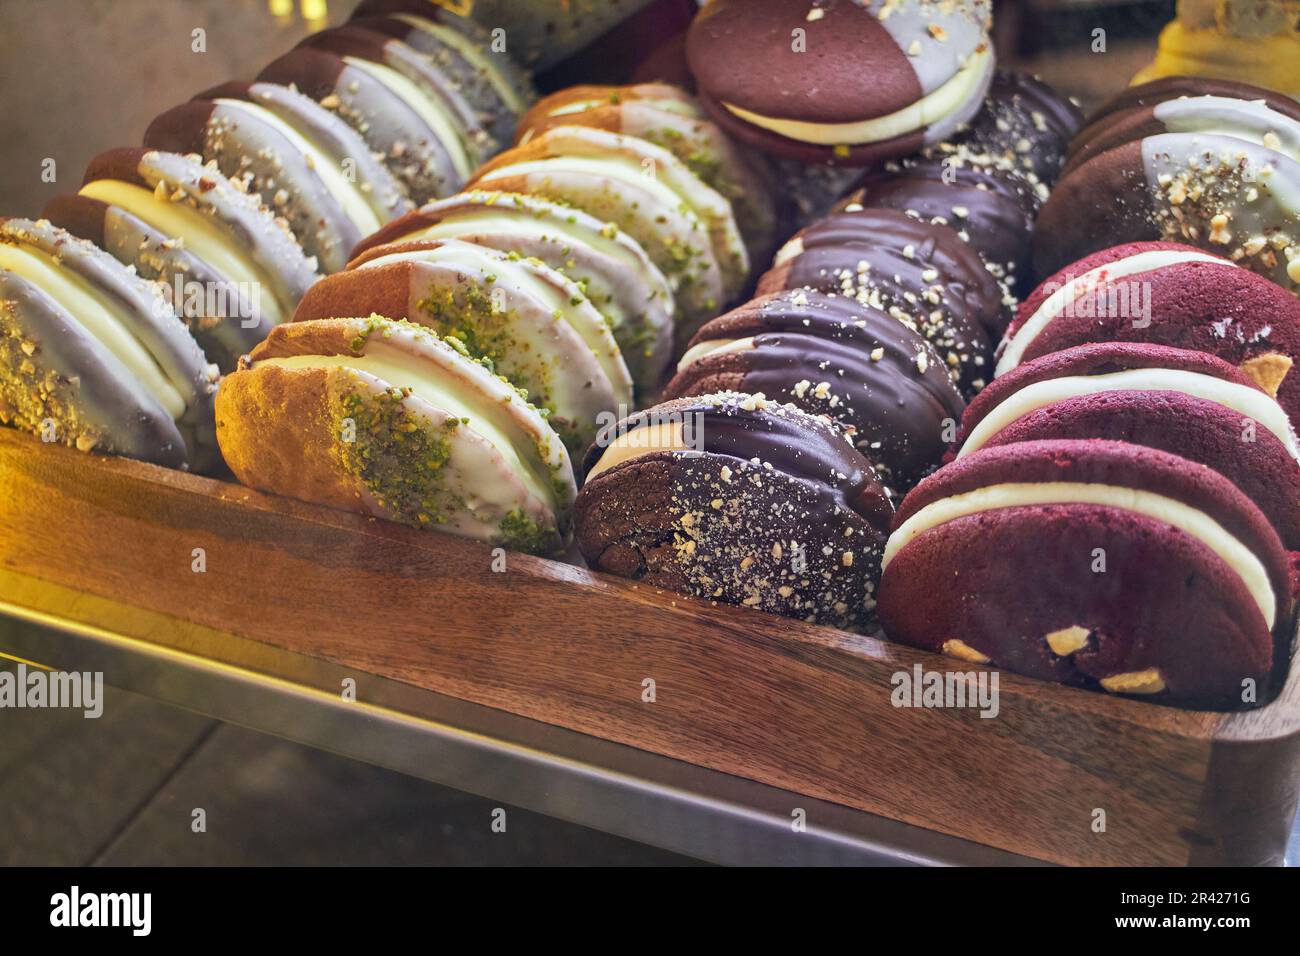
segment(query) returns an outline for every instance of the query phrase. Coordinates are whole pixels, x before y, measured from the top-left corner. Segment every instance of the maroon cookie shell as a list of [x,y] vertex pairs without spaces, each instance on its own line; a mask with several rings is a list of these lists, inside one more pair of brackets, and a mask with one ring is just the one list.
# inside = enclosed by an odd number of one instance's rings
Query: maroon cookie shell
[[866,208],[833,213],[797,233],[777,255],[774,266],[758,280],[758,294],[808,287],[849,296],[913,325],[932,344],[965,390],[976,391],[991,375],[991,350],[1006,324],[1005,292],[977,255],[950,226],[923,222],[893,209]]
[[[1237,367],[1278,400],[1293,422],[1300,421],[1300,376],[1291,369],[1300,350],[1300,301],[1267,279],[1200,250],[1171,243],[1128,243],[1093,254],[1051,276],[1022,304],[1002,343],[996,374],[1002,375],[1024,361],[1087,342],[1112,341],[1144,342],[1211,353]],[[1066,304],[1050,294],[1091,273],[1092,279],[1073,285],[1081,291]],[[1035,327],[1044,315],[1051,319],[1036,332]]]
[[1266,700],[1276,662],[1282,660],[1293,618],[1289,561],[1266,517],[1229,480],[1210,469],[1155,449],[1108,441],[1040,441],[986,448],[943,468],[917,486],[900,507],[884,561],[877,613],[888,636],[895,640],[1044,679],[1131,694],[1171,704],[1219,709],[1240,708],[1246,699]]
[[880,552],[893,508],[874,470],[833,425],[796,408],[749,395],[726,393],[677,399],[636,414],[600,438],[586,455],[587,480],[575,504],[575,540],[590,567],[705,599],[744,606],[814,622],[864,629],[871,623]]
[[[1295,434],[1282,409],[1245,374],[1211,354],[1142,343],[1113,342],[1081,345],[1029,361],[991,383],[968,405],[956,445],[963,456],[987,447],[1044,439],[1101,439],[1123,441],[1167,451],[1212,468],[1232,481],[1270,520],[1288,551],[1300,551],[1300,469]],[[1247,414],[1244,401],[1234,406],[1218,400],[1218,382],[1258,394],[1262,406],[1272,413],[1266,422]],[[1031,386],[1067,378],[1055,391]],[[1141,370],[1155,371],[1155,375],[1118,375]]]
[[965,405],[938,355],[923,337],[890,315],[845,297],[811,290],[789,290],[763,296],[706,324],[693,338],[676,375],[665,388],[665,399],[727,391],[757,393],[836,420],[894,491],[903,492],[936,466]]
[[[944,138],[975,115],[991,80],[993,57],[987,34],[989,6],[977,0],[941,4],[920,0],[822,0],[798,4],[777,0],[718,0],[702,9],[687,35],[687,57],[704,106],[721,126],[741,141],[774,154],[806,162],[860,166],[908,153]],[[945,115],[924,119],[918,104],[942,88],[954,104]]]

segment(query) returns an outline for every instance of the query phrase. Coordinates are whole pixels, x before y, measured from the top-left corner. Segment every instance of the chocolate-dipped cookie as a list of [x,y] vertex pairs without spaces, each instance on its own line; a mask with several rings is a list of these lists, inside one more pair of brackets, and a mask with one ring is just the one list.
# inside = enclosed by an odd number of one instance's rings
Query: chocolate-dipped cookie
[[217,432],[224,457],[239,480],[248,486],[424,528],[441,530],[539,554],[559,554],[564,548],[575,489],[568,454],[542,414],[487,366],[465,355],[462,349],[419,326],[372,317],[294,323],[278,327],[223,382],[217,401]]
[[625,86],[572,86],[546,97],[534,105],[519,123],[519,143],[525,143],[555,126],[582,125],[644,139],[670,151],[701,179],[730,202],[753,261],[765,260],[772,252],[777,224],[771,177],[757,154],[744,155],[719,128],[702,113],[693,97],[676,87],[658,82]]
[[373,314],[415,322],[461,344],[468,354],[485,361],[550,414],[552,425],[575,454],[586,448],[596,433],[598,415],[632,403],[632,381],[613,337],[601,314],[587,301],[576,284],[538,260],[524,258],[454,239],[422,239],[373,248],[355,259],[346,270],[322,280],[306,294],[295,316],[295,321]]
[[455,88],[475,110],[481,122],[496,142],[506,144],[513,139],[517,121],[535,97],[530,78],[481,25],[429,3],[419,5],[390,4],[384,15],[361,15],[361,8],[350,22],[359,27],[396,38],[429,58],[452,82]]
[[1178,705],[1225,709],[1268,698],[1273,667],[1293,633],[1293,607],[1288,559],[1279,538],[1259,509],[1226,478],[1211,469],[1162,451],[1118,441],[1028,441],[983,449],[952,463],[919,484],[901,504],[884,557],[877,612],[887,635],[895,640],[1024,674]]
[[601,436],[586,455],[587,478],[575,506],[575,539],[590,567],[697,597],[839,626],[864,627],[871,622],[877,566],[893,506],[871,466],[829,421],[759,396],[725,393],[678,399],[635,414]]
[[861,166],[906,154],[943,139],[976,114],[992,77],[994,56],[987,34],[990,9],[982,0],[953,0],[943,3],[926,0],[818,0],[804,5],[777,0],[718,0],[701,11],[688,31],[687,54],[703,106],[726,131],[752,146],[800,161]]
[[212,408],[218,374],[158,289],[89,241],[78,238],[44,220],[0,219],[0,422],[40,435],[44,441],[145,460],[175,468],[206,469],[217,460]]
[[575,282],[608,322],[640,394],[648,394],[659,387],[672,350],[675,308],[672,289],[664,275],[636,241],[616,227],[572,207],[560,205],[536,197],[485,190],[471,190],[421,207],[418,211],[393,222],[357,245],[354,256],[399,240],[432,239],[459,239],[521,257],[538,259]]
[[459,85],[431,58],[391,35],[364,28],[355,20],[344,25],[309,34],[299,45],[330,52],[357,66],[361,60],[369,65],[369,72],[412,105],[439,135],[451,152],[457,168],[464,175],[505,144],[497,141],[485,129],[477,112],[462,93]]
[[748,276],[749,260],[729,203],[668,151],[642,139],[579,126],[561,126],[497,156],[474,175],[473,186],[534,195],[569,204],[615,224],[637,240],[674,285],[681,317],[689,326],[713,315],[741,290]]
[[463,184],[473,168],[459,136],[449,129],[446,114],[429,106],[429,99],[407,77],[390,67],[356,56],[341,56],[324,49],[301,46],[272,62],[258,74],[257,81],[289,86],[300,91],[348,123],[403,186],[409,198],[417,204],[454,193]]
[[893,209],[862,208],[834,213],[799,232],[778,251],[772,268],[758,280],[758,294],[807,287],[848,296],[912,325],[932,344],[964,391],[976,391],[991,374],[991,350],[1006,322],[1005,293],[977,255],[949,226],[923,222]]
[[1217,96],[1198,96],[1163,100],[1153,106],[1112,112],[1104,122],[1091,124],[1089,139],[1077,138],[1067,169],[1039,216],[1035,232],[1034,259],[1040,273],[1048,273],[1098,249],[1124,242],[1151,240],[1179,241],[1214,251],[1264,275],[1293,292],[1300,291],[1300,239],[1295,224],[1300,211],[1300,122],[1265,102]]
[[1290,420],[1279,404],[1241,371],[1210,354],[1145,343],[1110,342],[1081,345],[1026,362],[991,383],[969,404],[957,443],[957,457],[965,457],[981,448],[1042,439],[1102,439],[1124,441],[1167,451],[1208,466],[1233,481],[1270,519],[1287,550],[1300,551],[1300,447]]
[[965,405],[937,352],[919,333],[886,313],[847,297],[803,289],[783,291],[760,297],[706,324],[695,336],[664,393],[666,399],[725,391],[756,393],[800,407],[811,414],[827,416],[840,425],[894,493],[904,492],[938,465]]
[[1300,349],[1300,301],[1272,282],[1233,263],[1196,248],[1173,243],[1154,242],[1124,244],[1088,256],[1045,280],[1021,306],[1000,347],[996,374],[1003,375],[1024,361],[1086,342],[1109,341],[1147,342],[1212,353],[1239,368],[1279,401],[1293,421],[1300,420],[1300,376],[1291,370]]
[[83,187],[77,197],[57,197],[46,206],[45,214],[52,222],[102,247],[146,278],[162,281],[175,309],[186,321],[210,359],[225,371],[232,367],[237,356],[266,335],[270,327],[288,318],[302,296],[318,277],[314,260],[307,258],[286,224],[259,201],[230,182],[213,164],[204,164],[197,157],[137,148],[121,148],[95,156],[87,168]]

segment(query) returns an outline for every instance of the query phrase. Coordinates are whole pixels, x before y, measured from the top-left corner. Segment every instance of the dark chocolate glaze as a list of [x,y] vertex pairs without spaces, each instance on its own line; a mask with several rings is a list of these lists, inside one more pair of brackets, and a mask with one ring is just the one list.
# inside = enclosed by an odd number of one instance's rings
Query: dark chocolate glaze
[[966,389],[974,391],[990,378],[992,348],[1008,322],[1003,290],[977,255],[950,226],[921,222],[893,209],[865,208],[831,214],[797,234],[803,251],[759,278],[758,293],[806,287],[849,295],[912,324],[930,341]]
[[[725,393],[721,395],[679,398],[633,414],[618,424],[621,432],[677,417],[686,423],[688,439],[693,432],[705,455],[720,455],[744,461],[756,460],[817,490],[818,502],[811,519],[815,527],[820,517],[828,521],[837,508],[856,512],[883,533],[888,529],[894,511],[884,486],[870,462],[830,422],[772,401],[764,402],[740,393]],[[584,472],[595,466],[612,436],[600,436],[585,455]]]
[[997,70],[983,108],[965,131],[954,138],[978,152],[1015,156],[1025,169],[1034,173],[1041,182],[1050,185],[1059,173],[1070,141],[1083,123],[1083,115],[1080,110],[1050,87],[1028,74],[1005,70]]
[[787,291],[754,301],[705,325],[692,342],[753,336],[755,349],[705,358],[682,370],[666,387],[666,397],[698,393],[707,383],[709,366],[741,372],[741,390],[789,402],[812,414],[825,414],[841,425],[896,492],[904,491],[939,464],[946,446],[944,432],[960,419],[965,405],[937,353],[922,336],[887,314],[842,296],[810,291]]

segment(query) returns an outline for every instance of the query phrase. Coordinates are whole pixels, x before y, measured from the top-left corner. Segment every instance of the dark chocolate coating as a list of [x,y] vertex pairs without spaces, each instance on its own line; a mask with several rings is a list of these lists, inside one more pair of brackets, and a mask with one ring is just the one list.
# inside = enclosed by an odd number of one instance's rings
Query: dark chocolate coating
[[939,464],[946,444],[944,436],[960,418],[965,405],[938,355],[924,338],[891,316],[841,296],[799,290],[762,297],[705,325],[690,343],[754,336],[754,349],[704,357],[679,372],[665,387],[665,399],[728,390],[757,393],[795,405],[812,414],[826,414],[847,430],[858,448],[875,466],[896,493],[904,491]]
[[965,131],[952,138],[977,152],[1015,157],[1025,170],[1034,174],[1039,181],[1050,185],[1060,172],[1071,139],[1083,123],[1083,113],[1068,100],[1043,82],[1028,74],[1009,70],[997,70],[983,107]]
[[806,287],[849,295],[912,323],[936,349],[967,391],[976,391],[991,375],[992,343],[999,339],[1008,319],[1003,290],[973,250],[948,226],[922,222],[895,210],[868,208],[831,214],[796,234],[803,247],[801,253],[768,271],[758,282],[758,293]]
[[[676,414],[696,424],[704,453],[654,450],[600,473],[584,486],[575,505],[575,540],[591,567],[700,597],[839,626],[866,628],[872,620],[873,595],[884,535],[893,508],[870,466],[830,425],[787,406],[770,403],[745,409],[749,396],[731,395],[674,400],[628,420],[626,427]],[[604,448],[596,446],[587,455],[588,466],[598,459]]]

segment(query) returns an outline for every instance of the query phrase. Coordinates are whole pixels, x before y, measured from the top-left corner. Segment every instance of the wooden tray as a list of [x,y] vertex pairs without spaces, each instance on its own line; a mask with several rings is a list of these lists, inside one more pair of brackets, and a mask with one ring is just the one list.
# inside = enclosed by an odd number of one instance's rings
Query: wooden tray
[[[1278,700],[1256,711],[1231,715],[1183,711],[1000,674],[1000,714],[986,720],[975,710],[894,708],[891,675],[913,669],[968,672],[976,667],[898,645],[741,609],[718,607],[559,563],[511,553],[499,574],[488,546],[372,520],[126,460],[91,457],[0,428],[0,568],[55,585],[37,611],[65,614],[67,588],[354,669],[1047,861],[1076,864],[1248,864],[1280,862],[1300,787],[1300,668],[1294,667]],[[193,571],[195,548],[203,549],[206,571]],[[645,680],[654,680],[654,702],[645,701]]]

